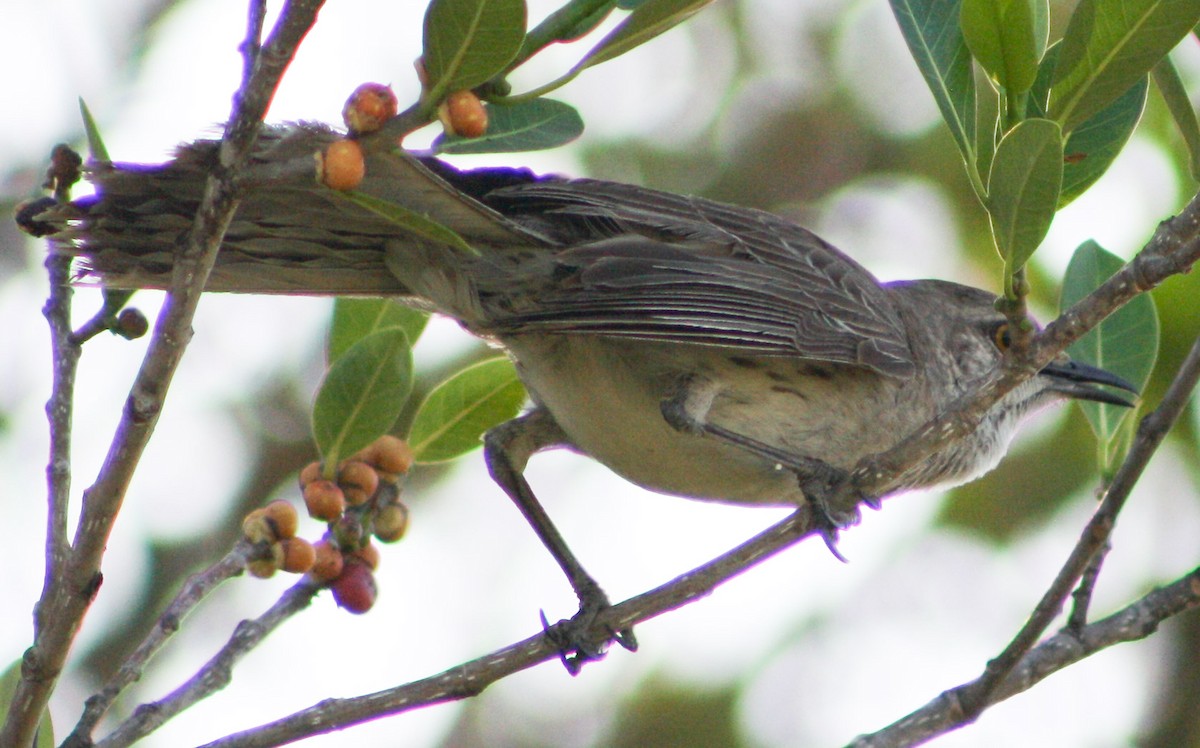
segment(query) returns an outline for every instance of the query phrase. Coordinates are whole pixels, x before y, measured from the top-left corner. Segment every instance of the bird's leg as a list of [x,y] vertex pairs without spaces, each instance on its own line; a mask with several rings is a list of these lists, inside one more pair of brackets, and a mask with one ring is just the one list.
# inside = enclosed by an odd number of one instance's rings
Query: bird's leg
[[669,425],[676,430],[709,436],[745,450],[790,471],[795,475],[806,498],[813,506],[822,525],[820,532],[828,548],[840,560],[846,561],[837,548],[838,530],[857,523],[860,517],[857,507],[849,512],[835,510],[829,500],[849,478],[849,473],[822,460],[788,452],[759,440],[701,420],[689,411],[687,404],[688,388],[685,381],[674,395],[661,402],[662,415]]
[[[485,460],[492,478],[513,501],[564,572],[580,602],[580,610],[565,627],[565,634],[558,638],[564,666],[575,675],[586,661],[603,658],[609,642],[614,641],[629,650],[636,650],[637,644],[632,629],[617,631],[609,630],[599,637],[593,630],[593,623],[597,614],[610,605],[607,595],[576,558],[534,494],[523,474],[528,459],[536,452],[549,447],[570,444],[569,440],[547,411],[537,408],[526,414],[491,429],[484,437]],[[550,628],[543,614],[543,624]]]

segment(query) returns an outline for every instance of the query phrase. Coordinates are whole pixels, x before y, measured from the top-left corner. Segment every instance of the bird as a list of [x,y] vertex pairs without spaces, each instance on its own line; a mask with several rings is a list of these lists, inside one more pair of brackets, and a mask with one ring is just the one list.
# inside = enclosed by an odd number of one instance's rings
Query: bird
[[[522,168],[459,169],[437,158],[388,147],[368,150],[360,192],[422,218],[404,226],[315,181],[312,159],[343,135],[323,124],[295,123],[264,128],[242,177],[242,195],[205,289],[212,292],[385,296],[454,318],[468,331],[507,350],[531,399],[529,410],[484,435],[484,459],[495,482],[512,498],[565,573],[580,600],[579,620],[588,620],[609,604],[601,588],[574,556],[522,475],[529,458],[543,450],[562,447],[590,457],[636,485],[664,494],[734,504],[798,507],[820,499],[862,459],[893,447],[978,384],[998,363],[1012,340],[1010,324],[987,291],[935,278],[882,283],[860,264],[813,233],[769,212],[615,182],[539,175]],[[92,162],[88,170],[97,194],[54,206],[36,218],[52,232],[52,250],[79,257],[81,271],[113,289],[164,288],[219,154],[216,140],[186,143],[163,165]],[[994,405],[972,433],[937,450],[896,480],[895,491],[963,483],[998,464],[1023,417],[1058,400],[1074,399],[1129,406],[1131,401],[1111,389],[1137,391],[1120,377],[1061,355]],[[631,630],[595,642],[581,636],[562,645],[568,667],[601,656],[610,640],[634,648]],[[830,533],[846,520],[829,516]]]

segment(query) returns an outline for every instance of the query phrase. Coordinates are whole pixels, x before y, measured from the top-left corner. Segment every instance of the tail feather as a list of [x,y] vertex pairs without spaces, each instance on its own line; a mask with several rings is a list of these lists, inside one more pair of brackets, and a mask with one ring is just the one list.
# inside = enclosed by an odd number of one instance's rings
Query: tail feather
[[[412,295],[415,291],[388,269],[384,259],[399,244],[430,252],[432,242],[316,183],[315,155],[339,136],[330,129],[312,124],[265,130],[247,171],[249,186],[230,225],[207,287],[210,291],[320,295]],[[60,228],[54,238],[56,250],[79,256],[83,272],[114,288],[165,288],[170,281],[173,257],[190,229],[210,171],[216,162],[218,144],[212,140],[183,145],[172,161],[158,166],[112,163],[92,164],[88,177],[97,185],[97,195],[58,207],[38,218]],[[367,153],[367,175],[359,190],[423,215],[447,227],[481,250],[546,242],[458,190],[413,157],[396,151]]]

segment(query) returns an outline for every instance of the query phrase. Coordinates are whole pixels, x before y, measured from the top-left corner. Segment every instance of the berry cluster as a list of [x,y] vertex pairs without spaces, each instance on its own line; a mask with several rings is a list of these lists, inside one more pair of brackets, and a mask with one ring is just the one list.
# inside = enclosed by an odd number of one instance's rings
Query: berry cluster
[[379,563],[380,553],[371,538],[388,543],[401,539],[408,525],[408,510],[399,499],[402,481],[412,464],[412,452],[404,441],[388,434],[334,467],[313,461],[300,472],[300,485],[309,516],[327,523],[326,535],[313,545],[295,536],[298,521],[297,512],[288,501],[278,500],[248,514],[243,523],[243,534],[264,550],[246,565],[253,576],[269,577],[278,569],[295,573],[307,573],[312,580],[330,587],[337,605],[353,613],[364,613],[372,607],[377,591],[373,574]]

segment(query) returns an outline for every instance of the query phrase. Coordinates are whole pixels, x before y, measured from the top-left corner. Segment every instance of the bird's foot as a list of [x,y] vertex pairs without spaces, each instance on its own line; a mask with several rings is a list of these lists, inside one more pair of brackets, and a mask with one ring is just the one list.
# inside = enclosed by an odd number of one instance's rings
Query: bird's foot
[[577,675],[586,662],[603,659],[613,641],[628,651],[636,651],[638,645],[632,628],[616,629],[597,620],[602,612],[611,607],[606,594],[598,587],[580,593],[580,610],[572,617],[551,625],[543,612],[539,613],[547,638],[558,648],[561,662],[571,675]]

